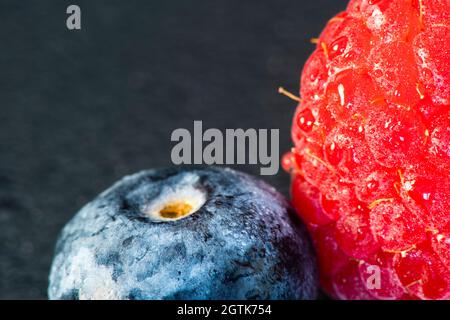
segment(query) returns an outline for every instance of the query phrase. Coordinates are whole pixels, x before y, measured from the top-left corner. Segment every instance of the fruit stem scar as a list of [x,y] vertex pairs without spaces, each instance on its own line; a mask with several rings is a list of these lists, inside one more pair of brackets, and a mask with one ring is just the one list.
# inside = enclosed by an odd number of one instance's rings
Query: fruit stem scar
[[185,202],[177,202],[173,203],[170,203],[166,205],[159,211],[160,216],[164,218],[173,219],[182,217],[190,213],[193,207],[189,204]]
[[296,96],[283,88],[284,87],[279,87],[278,89],[278,93],[282,94],[293,100],[298,102],[302,102],[302,99],[300,97]]
[[375,200],[367,206],[369,207],[367,208],[372,209],[379,204],[385,202],[393,202],[394,200],[394,198],[383,198]]
[[152,221],[156,223],[174,221],[184,219],[198,211],[206,202],[207,198],[207,194],[201,189],[197,185],[199,179],[198,175],[187,173],[180,176],[175,185],[163,186],[158,196],[145,201],[145,204],[142,209],[142,213]]

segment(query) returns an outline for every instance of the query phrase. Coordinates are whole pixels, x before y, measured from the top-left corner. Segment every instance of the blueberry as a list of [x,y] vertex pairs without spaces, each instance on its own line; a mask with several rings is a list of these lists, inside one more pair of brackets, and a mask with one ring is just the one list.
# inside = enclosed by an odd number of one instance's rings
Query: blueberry
[[84,207],[65,227],[59,237],[50,276],[49,295],[51,299],[313,299],[318,295],[317,273],[313,251],[304,227],[295,217],[287,201],[270,186],[248,175],[231,170],[210,167],[203,169],[188,170],[179,168],[146,171],[124,178]]

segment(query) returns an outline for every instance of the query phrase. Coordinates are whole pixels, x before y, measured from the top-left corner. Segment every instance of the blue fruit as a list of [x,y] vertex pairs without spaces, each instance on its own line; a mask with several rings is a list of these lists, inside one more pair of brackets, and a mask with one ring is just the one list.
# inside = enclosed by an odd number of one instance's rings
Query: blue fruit
[[190,170],[175,168],[146,171],[124,178],[84,207],[64,228],[57,243],[56,252],[50,275],[49,295],[50,299],[315,299],[318,293],[317,276],[314,255],[305,229],[295,217],[287,201],[270,186],[248,175],[228,169],[211,168]]

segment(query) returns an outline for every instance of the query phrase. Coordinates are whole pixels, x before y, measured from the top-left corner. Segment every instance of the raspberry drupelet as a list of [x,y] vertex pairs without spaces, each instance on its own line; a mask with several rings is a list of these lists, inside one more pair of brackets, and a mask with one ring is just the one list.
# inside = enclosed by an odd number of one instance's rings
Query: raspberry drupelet
[[[450,299],[450,48],[450,0],[352,0],[345,11],[330,20],[316,42],[317,47],[304,66],[301,78],[301,99],[294,118],[292,132],[294,147],[283,159],[283,167],[293,175],[291,189],[294,206],[308,226],[315,244],[320,267],[322,288],[333,298],[344,299]],[[369,286],[374,276],[379,276],[379,285]]]

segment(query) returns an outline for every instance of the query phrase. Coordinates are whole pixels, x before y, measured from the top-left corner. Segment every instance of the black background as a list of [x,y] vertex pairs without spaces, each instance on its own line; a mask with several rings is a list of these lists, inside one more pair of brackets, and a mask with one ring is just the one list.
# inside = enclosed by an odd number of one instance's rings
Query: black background
[[[171,131],[181,127],[192,130],[193,120],[202,120],[205,128],[280,128],[280,148],[282,152],[289,150],[291,119],[296,103],[276,93],[280,84],[296,94],[302,65],[314,48],[308,41],[317,36],[328,19],[345,7],[346,1],[327,0],[221,1],[206,0],[178,1],[170,0],[122,1],[116,0],[34,1],[0,0],[0,299],[45,299],[48,273],[58,232],[73,214],[88,201],[122,176],[147,168],[170,165]],[[66,27],[66,7],[71,4],[80,5],[82,12],[82,31],[69,31]],[[279,175],[263,178],[287,195],[289,187],[289,176],[280,170]],[[259,173],[259,166],[242,166],[237,168],[255,174]]]

